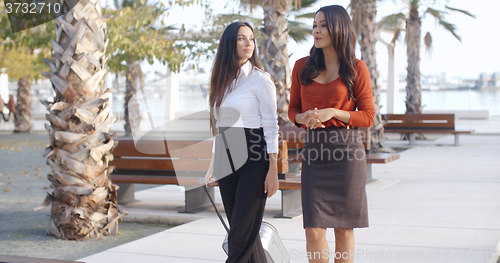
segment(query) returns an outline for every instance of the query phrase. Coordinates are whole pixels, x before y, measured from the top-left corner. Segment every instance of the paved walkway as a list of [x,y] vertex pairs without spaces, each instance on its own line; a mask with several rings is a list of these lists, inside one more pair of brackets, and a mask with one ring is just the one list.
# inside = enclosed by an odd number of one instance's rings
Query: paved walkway
[[[355,230],[356,240],[355,262],[445,262],[496,263],[500,248],[500,160],[500,117],[488,120],[472,121],[457,121],[457,129],[476,129],[477,135],[460,135],[460,147],[453,146],[453,136],[446,136],[435,141],[425,142],[417,141],[417,146],[402,152],[400,160],[387,164],[373,165],[373,177],[377,180],[367,185],[370,222],[369,228]],[[135,197],[141,201],[126,205],[132,213],[125,220],[156,222],[189,222],[177,227],[105,251],[79,260],[90,263],[131,262],[167,262],[184,263],[207,262],[224,262],[225,255],[221,247],[224,236],[224,230],[213,211],[192,214],[178,213],[183,204],[182,188],[174,186],[161,186],[137,192]],[[266,207],[265,220],[275,225],[294,263],[307,263],[302,217],[291,219],[277,219],[272,217],[278,214],[280,199],[279,194],[269,199]],[[334,248],[333,232],[330,228],[327,235],[330,248]],[[399,146],[402,142],[388,141],[388,145]],[[216,191],[216,201],[221,208],[220,197]]]

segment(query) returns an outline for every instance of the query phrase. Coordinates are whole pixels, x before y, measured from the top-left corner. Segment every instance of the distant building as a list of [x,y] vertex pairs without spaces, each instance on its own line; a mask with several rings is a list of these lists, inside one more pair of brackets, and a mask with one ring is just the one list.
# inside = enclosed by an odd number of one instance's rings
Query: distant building
[[482,72],[476,82],[475,89],[495,88],[500,88],[500,74],[499,72],[495,72],[490,75],[487,75],[489,74]]
[[498,72],[494,72],[491,77],[489,81],[488,82],[488,86],[493,87],[500,87],[500,73]]

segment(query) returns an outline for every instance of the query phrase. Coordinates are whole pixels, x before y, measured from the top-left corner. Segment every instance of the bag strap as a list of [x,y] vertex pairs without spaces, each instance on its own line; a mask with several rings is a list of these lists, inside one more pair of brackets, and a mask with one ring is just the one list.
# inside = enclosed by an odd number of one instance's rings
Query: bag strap
[[[217,208],[212,198],[208,192],[207,188],[204,182],[203,183],[203,187],[208,197],[216,212],[216,213],[224,227],[227,233],[229,233],[229,228],[225,222],[223,218]],[[221,132],[221,135],[223,139],[224,144],[231,168],[233,173],[235,172],[234,164],[229,150],[226,138],[224,132]]]
[[203,182],[203,187],[207,195],[215,210],[217,215],[222,223],[227,233],[229,233],[229,228],[222,217],[215,204],[212,198],[208,192],[206,185]]
[[228,157],[231,168],[233,173],[235,172],[235,168],[234,165],[229,149],[228,145],[224,132],[221,133],[223,140],[226,151],[226,153]]

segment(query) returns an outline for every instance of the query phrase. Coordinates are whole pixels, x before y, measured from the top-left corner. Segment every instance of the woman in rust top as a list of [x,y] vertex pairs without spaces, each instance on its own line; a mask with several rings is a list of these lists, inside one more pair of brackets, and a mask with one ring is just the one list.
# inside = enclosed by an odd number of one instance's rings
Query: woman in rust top
[[[353,262],[351,255],[354,251],[354,235],[353,228],[368,227],[367,201],[365,188],[366,178],[366,165],[365,152],[361,137],[356,127],[369,127],[373,124],[374,108],[369,71],[364,62],[355,58],[355,48],[356,34],[349,16],[344,7],[333,5],[322,7],[315,15],[313,27],[314,44],[308,57],[298,60],[295,64],[292,75],[291,95],[288,116],[297,126],[306,128],[307,133],[302,162],[302,196],[303,220],[306,236],[306,247],[311,256],[310,262],[328,262],[329,257],[335,257],[335,262]],[[335,238],[335,254],[325,253],[329,250],[326,238],[326,228],[334,228]]]

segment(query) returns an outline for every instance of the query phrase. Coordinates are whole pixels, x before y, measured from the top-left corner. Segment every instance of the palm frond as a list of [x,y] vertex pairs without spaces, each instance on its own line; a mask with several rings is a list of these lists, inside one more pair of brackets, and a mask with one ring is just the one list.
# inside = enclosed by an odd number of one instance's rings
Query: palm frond
[[398,14],[394,14],[383,17],[377,24],[376,26],[379,30],[382,29],[388,29],[393,30],[400,29],[403,27],[401,26],[406,20],[406,16],[402,13],[396,13]]
[[228,21],[232,22],[237,21],[244,21],[252,23],[255,26],[257,26],[261,24],[262,23],[262,19],[257,18],[250,16],[238,14],[218,14],[217,17],[222,21]]
[[[286,0],[286,4],[291,4],[292,8],[297,9],[304,7],[305,3],[310,5],[306,7],[309,7],[314,4],[317,0]],[[262,0],[239,0],[240,4],[244,7],[248,8],[249,7],[251,11],[252,10],[257,6],[262,6]],[[275,6],[283,4],[283,1],[271,1]]]
[[262,0],[239,0],[239,2],[241,6],[244,9],[249,9],[250,13],[252,13],[256,6],[262,6]]
[[[447,12],[428,7],[424,14],[429,14],[433,16],[436,20],[438,24],[442,26],[461,42],[461,38],[456,32],[456,25],[450,23],[445,20],[444,15],[448,13]],[[446,6],[446,9],[453,11],[459,12],[475,18],[475,16],[469,12],[464,10]]]
[[180,28],[176,27],[173,25],[167,25],[169,26],[164,26],[160,28],[157,28],[151,27],[151,30],[154,30],[159,33],[157,34],[164,35],[165,35],[169,33],[174,30],[180,30]]
[[300,15],[296,15],[295,18],[309,18],[313,19],[316,13],[315,12],[311,12],[311,13],[302,14]]
[[306,37],[311,34],[312,29],[304,24],[299,22],[293,21],[288,20],[288,24],[290,29],[289,34],[289,35],[294,41],[298,43],[307,40]]
[[256,6],[261,6],[262,4],[262,0],[241,0],[239,1],[242,6],[250,7],[252,9]]
[[454,8],[449,6],[445,6],[445,8],[450,10],[453,11],[462,13],[473,18],[476,18],[476,16],[468,11],[462,9]]
[[461,38],[456,32],[456,25],[450,23],[444,20],[440,20],[439,23],[441,25],[446,29],[461,42]]
[[[290,29],[289,34],[292,39],[297,42],[305,41],[307,36],[311,34],[312,28],[307,25],[303,23],[295,21],[288,20],[288,24]],[[251,16],[249,16],[238,14],[220,14],[216,16],[218,17],[217,21],[220,21],[224,23],[229,23],[235,21],[245,21],[250,22],[256,26],[262,24],[262,19],[255,18]]]
[[444,19],[444,15],[447,14],[446,12],[437,10],[433,8],[428,7],[426,11],[423,13],[422,17],[423,17],[427,14],[429,14],[434,17],[437,21]]
[[301,8],[295,7],[295,5],[293,5],[291,9],[292,12],[300,10],[302,8],[307,8],[311,7],[315,4],[316,4],[318,0],[301,0],[300,7]]

